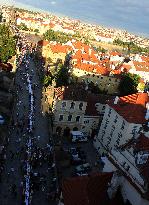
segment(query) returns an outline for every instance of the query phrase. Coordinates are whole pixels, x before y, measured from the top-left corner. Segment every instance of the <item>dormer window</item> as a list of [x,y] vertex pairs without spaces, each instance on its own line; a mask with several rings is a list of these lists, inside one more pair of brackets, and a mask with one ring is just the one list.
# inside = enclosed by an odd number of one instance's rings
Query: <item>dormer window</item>
[[79,109],[82,110],[83,108],[83,103],[80,103],[79,105]]
[[73,101],[70,106],[70,109],[74,109],[75,105],[75,103]]

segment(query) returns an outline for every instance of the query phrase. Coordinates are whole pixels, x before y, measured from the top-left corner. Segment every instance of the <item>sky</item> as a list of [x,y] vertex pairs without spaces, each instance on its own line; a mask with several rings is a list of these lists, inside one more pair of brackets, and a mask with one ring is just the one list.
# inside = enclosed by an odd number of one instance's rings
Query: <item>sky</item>
[[93,23],[109,27],[118,28],[124,29],[130,32],[142,35],[149,37],[149,0],[92,0],[37,0],[15,0],[17,1],[9,0],[0,0],[0,3],[11,2],[15,2],[14,4],[18,6],[29,8],[36,8],[48,11],[55,14],[68,16],[74,18],[79,19],[86,22]]

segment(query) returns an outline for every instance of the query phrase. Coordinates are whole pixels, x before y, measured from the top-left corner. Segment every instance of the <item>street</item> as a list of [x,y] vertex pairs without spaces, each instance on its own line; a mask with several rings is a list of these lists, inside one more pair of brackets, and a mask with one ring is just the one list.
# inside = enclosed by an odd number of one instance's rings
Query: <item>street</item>
[[[42,97],[42,89],[37,72],[35,65],[32,59],[29,59],[28,68],[28,73],[32,83],[33,94],[34,98],[33,127],[32,133],[29,133],[28,124],[29,124],[30,102],[30,96],[27,85],[26,78],[26,66],[22,64],[18,68],[16,75],[15,83],[16,87],[16,103],[14,108],[12,125],[11,125],[8,145],[6,149],[4,168],[1,178],[0,189],[0,205],[9,205],[30,204],[35,205],[40,204],[45,205],[52,204],[56,204],[52,198],[50,197],[50,193],[54,191],[54,185],[55,175],[51,149],[49,149],[50,145],[48,125],[46,115],[44,108]],[[30,148],[31,154],[29,159],[29,154],[27,150],[27,144],[30,139],[32,143],[32,147]],[[31,164],[31,170],[29,170],[30,175],[26,173],[27,167],[27,162]],[[29,200],[27,203],[26,196],[26,189],[29,189]],[[30,180],[30,188],[26,187],[27,176]]]

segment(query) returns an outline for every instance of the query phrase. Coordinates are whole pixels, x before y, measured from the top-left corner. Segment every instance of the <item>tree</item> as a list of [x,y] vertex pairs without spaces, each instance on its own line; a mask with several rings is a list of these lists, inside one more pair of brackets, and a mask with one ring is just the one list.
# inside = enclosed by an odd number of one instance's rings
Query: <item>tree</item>
[[48,75],[48,76],[45,75],[43,79],[43,84],[46,88],[47,87],[52,84],[52,80],[53,80],[52,76]]
[[126,73],[125,72],[122,76],[122,79],[120,83],[119,88],[121,95],[127,95],[132,94],[137,92],[137,87],[139,83],[140,79],[140,76],[136,74]]
[[59,67],[58,70],[57,74],[55,75],[56,85],[57,87],[64,86],[68,85],[69,83],[69,77],[68,68],[66,67],[62,64],[61,64],[57,67]]
[[107,50],[100,46],[93,48],[98,52],[106,53]]
[[39,29],[35,29],[34,31],[35,33],[39,33]]
[[16,50],[16,37],[14,36],[13,35],[8,25],[7,27],[5,24],[1,24],[0,27],[0,62],[4,63],[8,63],[7,62],[14,54],[15,56]]
[[2,22],[2,17],[3,19],[2,13],[0,13],[0,22]]
[[50,41],[56,41],[58,43],[64,43],[68,42],[71,38],[69,35],[59,31],[54,31],[51,29],[50,29],[44,33],[44,39]]
[[22,23],[17,27],[21,30],[29,31],[27,30],[29,30],[27,26],[25,25],[27,24]]
[[147,48],[143,48],[139,46],[132,41],[128,42],[124,42],[118,38],[119,39],[115,39],[113,42],[114,46],[115,45],[123,46],[123,48],[127,48],[128,52],[131,53],[149,53],[149,48],[145,47]]

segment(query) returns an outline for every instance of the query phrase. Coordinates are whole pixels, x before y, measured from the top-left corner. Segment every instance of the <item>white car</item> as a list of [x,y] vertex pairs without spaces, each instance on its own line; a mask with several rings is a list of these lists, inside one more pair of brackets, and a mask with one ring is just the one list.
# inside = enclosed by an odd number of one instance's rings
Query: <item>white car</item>
[[91,167],[89,163],[86,163],[75,167],[75,171],[78,173],[79,172],[86,172],[91,170]]
[[73,136],[72,141],[73,142],[87,142],[88,140],[86,136],[83,136],[79,137]]

